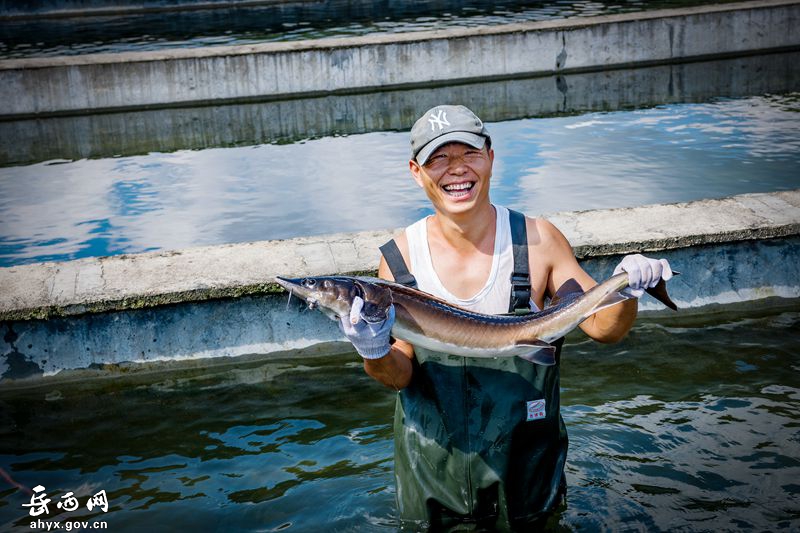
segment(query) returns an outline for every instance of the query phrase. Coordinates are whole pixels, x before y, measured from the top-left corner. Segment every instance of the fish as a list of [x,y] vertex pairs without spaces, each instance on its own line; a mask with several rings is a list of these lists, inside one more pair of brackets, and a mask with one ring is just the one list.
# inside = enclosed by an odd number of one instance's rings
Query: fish
[[[570,279],[559,288],[544,310],[525,314],[491,315],[471,311],[419,290],[378,278],[343,276],[324,276],[300,278],[276,277],[276,282],[290,293],[303,299],[311,309],[318,309],[334,320],[353,316],[353,304],[359,296],[364,303],[356,317],[372,323],[380,322],[388,316],[390,306],[394,305],[395,321],[391,330],[392,336],[423,348],[464,357],[492,358],[517,356],[536,364],[555,365],[555,347],[552,342],[564,336],[593,314],[634,297],[622,291],[628,286],[628,275],[624,272],[614,276],[584,292],[576,280]],[[674,311],[678,309],[667,293],[665,280],[661,279],[655,287],[645,290]]]

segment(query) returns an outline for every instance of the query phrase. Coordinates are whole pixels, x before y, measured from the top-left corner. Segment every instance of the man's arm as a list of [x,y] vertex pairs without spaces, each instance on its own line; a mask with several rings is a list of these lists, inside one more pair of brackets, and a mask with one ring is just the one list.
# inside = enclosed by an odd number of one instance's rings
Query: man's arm
[[[384,385],[399,391],[404,388],[410,383],[413,371],[412,361],[414,357],[414,351],[412,345],[404,341],[396,339],[386,356],[376,359],[364,359],[364,369],[367,374]],[[383,257],[381,257],[378,273],[378,277],[392,281],[393,277]]]
[[[542,219],[536,219],[536,226],[541,240],[538,244],[539,250],[533,253],[544,254],[549,272],[547,279],[547,290],[552,295],[567,280],[574,278],[585,291],[596,285],[596,281],[583,270],[576,260],[571,246],[562,233],[551,223]],[[596,341],[606,343],[616,342],[622,339],[632,327],[637,315],[638,307],[638,300],[634,298],[605,309],[593,315],[581,324],[581,329],[588,335]]]

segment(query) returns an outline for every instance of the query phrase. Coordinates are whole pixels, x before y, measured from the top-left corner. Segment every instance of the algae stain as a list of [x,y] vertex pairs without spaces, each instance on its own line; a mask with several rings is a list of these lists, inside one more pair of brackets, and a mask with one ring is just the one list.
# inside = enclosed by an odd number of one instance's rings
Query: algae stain
[[7,326],[8,330],[2,339],[11,346],[12,351],[5,355],[6,360],[5,371],[0,378],[3,379],[18,379],[44,375],[43,370],[35,363],[26,358],[15,346],[18,336],[9,323]]

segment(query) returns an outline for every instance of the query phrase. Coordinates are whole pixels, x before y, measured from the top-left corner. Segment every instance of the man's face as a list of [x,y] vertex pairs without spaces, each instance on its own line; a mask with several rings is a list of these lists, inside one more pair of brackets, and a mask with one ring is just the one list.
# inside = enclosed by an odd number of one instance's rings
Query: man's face
[[420,165],[414,160],[410,160],[410,168],[415,181],[423,188],[436,209],[451,212],[462,212],[487,199],[494,155],[492,150],[486,147],[479,149],[460,143],[450,143],[440,147],[432,153],[424,165]]

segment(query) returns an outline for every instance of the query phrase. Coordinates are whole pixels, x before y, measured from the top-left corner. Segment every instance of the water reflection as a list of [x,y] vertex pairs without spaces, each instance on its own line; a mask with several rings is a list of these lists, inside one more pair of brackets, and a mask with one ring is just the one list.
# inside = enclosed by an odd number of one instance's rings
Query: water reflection
[[[586,350],[580,364],[594,369],[591,377],[584,370],[567,367],[563,380],[567,388],[563,400],[571,406],[564,412],[571,438],[569,469],[572,502],[578,499],[589,508],[607,508],[607,514],[593,517],[591,528],[612,528],[621,523],[657,530],[703,529],[713,522],[715,529],[778,529],[796,527],[798,514],[797,493],[800,488],[792,479],[800,473],[800,425],[800,382],[792,368],[798,364],[797,339],[789,339],[789,328],[797,327],[800,314],[786,313],[773,317],[732,319],[702,327],[667,327],[652,323],[639,325],[628,339],[616,347],[594,349],[588,341],[579,345]],[[574,527],[584,526],[583,518],[567,512],[561,522]],[[742,374],[742,361],[753,369]],[[773,336],[760,329],[768,324]]]
[[[240,45],[264,42],[364,35],[374,33],[390,33],[479,26],[570,17],[592,16],[662,8],[691,6],[732,0],[637,0],[622,2],[604,0],[561,0],[557,2],[535,2],[468,0],[425,0],[413,2],[327,0],[323,2],[284,2],[262,6],[247,6],[234,9],[194,10],[153,13],[133,13],[117,16],[4,20],[0,28],[0,58],[38,57],[228,45]],[[28,3],[5,2],[6,15],[41,11]],[[109,8],[107,3],[91,6],[91,2],[78,2],[80,7]],[[70,8],[70,2],[64,2],[59,8]]]
[[[0,169],[0,266],[112,254],[405,226],[429,211],[427,199],[410,178],[407,167],[408,151],[407,132],[385,132],[327,138],[291,144],[208,149],[94,160],[60,161]],[[537,119],[522,119],[489,124],[496,152],[492,200],[531,214],[681,201],[759,191],[790,189],[800,186],[797,170],[800,159],[800,124],[797,92],[786,95],[724,100],[706,104],[666,105],[644,110]]]
[[327,137],[383,131],[408,131],[420,112],[446,101],[461,102],[479,111],[484,121],[492,123],[535,117],[548,117],[644,108],[674,103],[707,102],[714,98],[734,98],[765,94],[785,94],[800,88],[800,51],[597,72],[570,73],[541,77],[492,80],[465,84],[407,88],[368,93],[327,95],[318,97],[198,107],[143,110],[85,115],[38,117],[34,119],[0,121],[0,138],[14,139],[13,143],[0,144],[0,166],[23,165],[58,159],[65,160],[108,158],[162,152],[264,144],[286,144]]
[[[509,122],[505,135],[513,140],[508,152],[522,153],[535,149],[529,158],[513,158],[506,172],[518,178],[510,183],[509,191],[522,210],[535,213],[603,207],[619,207],[723,196],[745,192],[787,189],[800,186],[800,177],[794,170],[800,161],[800,107],[796,95],[785,97],[768,97],[720,101],[714,104],[664,106],[625,113],[591,114],[578,117]],[[588,205],[585,195],[588,188],[597,203]]]
[[[182,530],[394,530],[394,499],[391,430],[394,394],[366,378],[355,354],[317,359],[262,360],[155,375],[129,375],[110,380],[51,384],[37,389],[0,392],[0,466],[25,485],[43,484],[54,501],[73,490],[81,501],[98,490],[107,490],[111,509],[94,517],[121,531],[161,530],[165,523]],[[568,502],[553,522],[574,530],[694,530],[794,529],[800,516],[800,353],[800,310],[771,315],[719,316],[711,323],[641,322],[623,343],[605,347],[585,340],[581,334],[572,335],[564,351],[562,404],[570,434]],[[0,485],[0,528],[28,527],[27,496]],[[80,520],[89,516],[85,510],[56,514],[56,519]],[[742,374],[740,361],[755,368]]]
[[[94,517],[113,521],[115,530],[140,531],[143,526],[162,530],[166,523],[180,528],[241,530],[278,528],[285,523],[304,531],[328,523],[345,523],[378,512],[377,519],[390,520],[392,493],[387,481],[391,466],[388,418],[383,410],[393,399],[391,394],[376,387],[370,390],[370,403],[356,406],[343,392],[364,389],[367,378],[343,358],[305,365],[292,362],[262,363],[169,377],[159,381],[63,386],[38,394],[29,392],[3,400],[4,423],[0,432],[0,464],[24,484],[43,484],[54,499],[72,489],[81,502],[96,490],[106,489],[112,507],[109,514]],[[17,496],[2,489],[2,501],[13,505],[0,506],[2,529],[29,524],[16,502]],[[81,520],[80,512],[59,515],[59,519]],[[376,494],[377,506],[361,500],[364,494]],[[307,502],[326,501],[325,505],[309,511]],[[27,450],[23,458],[13,458],[14,449]],[[330,397],[335,382],[337,400]]]

